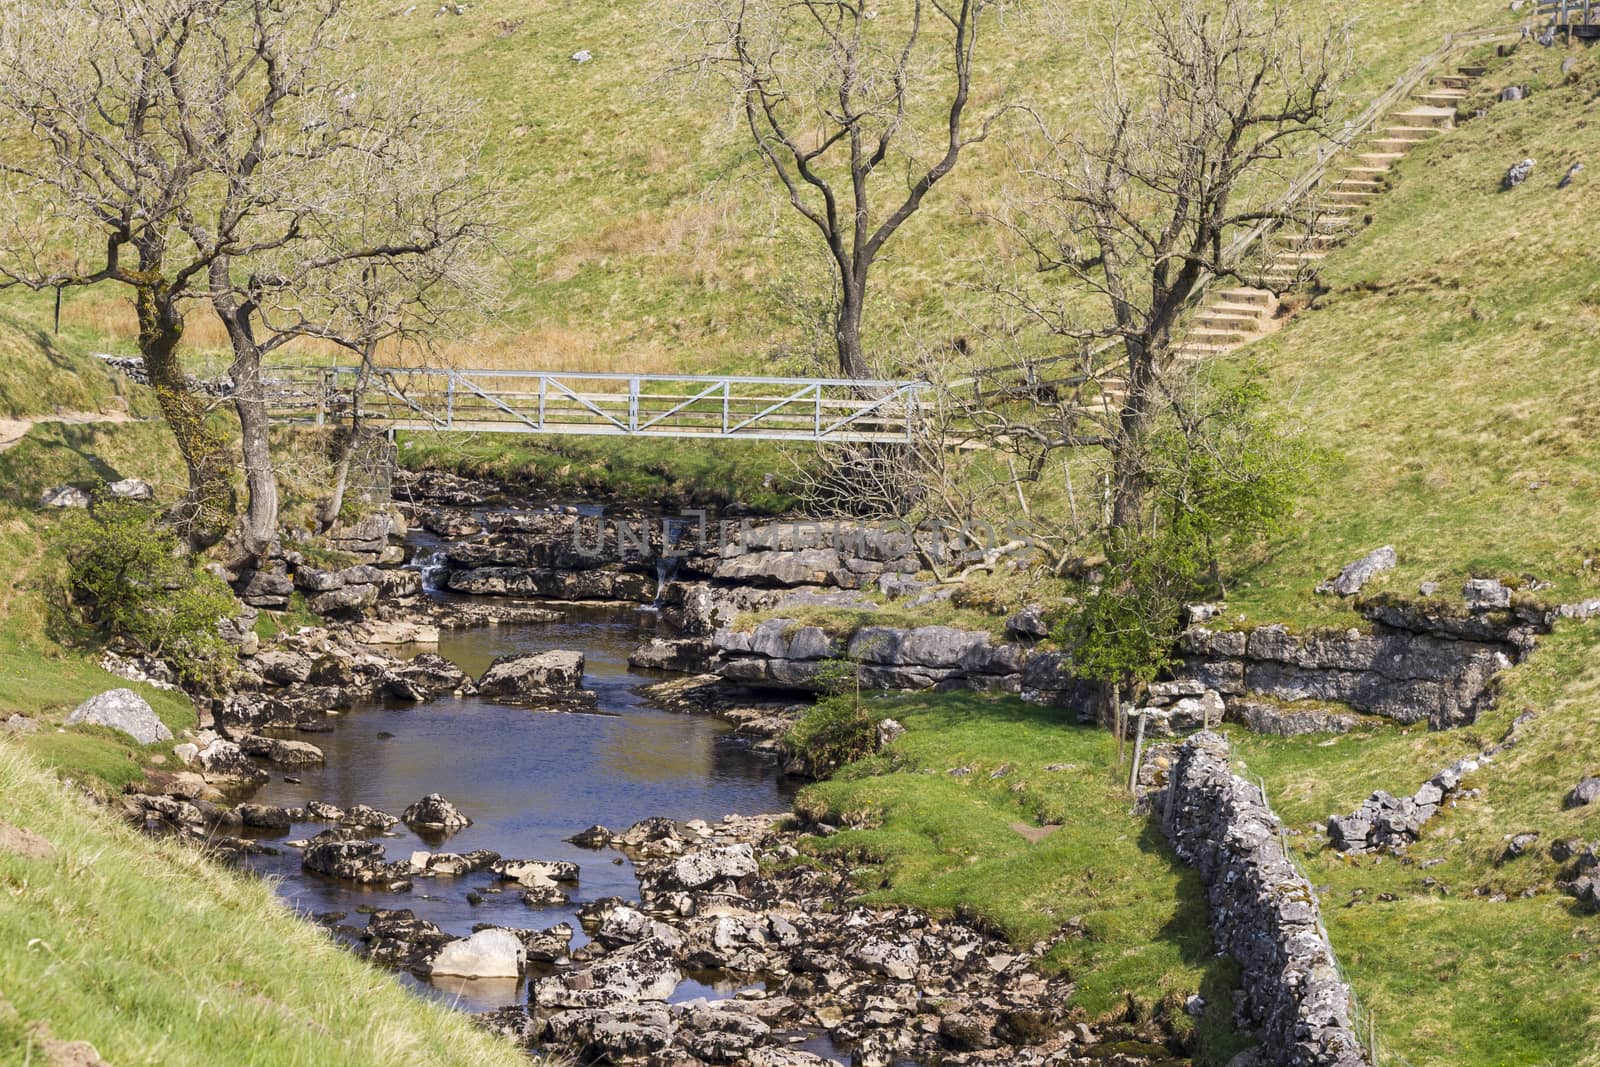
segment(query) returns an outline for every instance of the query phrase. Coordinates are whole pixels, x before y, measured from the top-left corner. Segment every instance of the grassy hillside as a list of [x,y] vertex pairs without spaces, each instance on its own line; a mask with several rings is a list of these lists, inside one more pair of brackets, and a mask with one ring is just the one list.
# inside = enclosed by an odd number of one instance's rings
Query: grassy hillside
[[[0,418],[18,418],[66,412],[98,412],[114,406],[118,390],[113,379],[102,373],[76,336],[55,337],[39,324],[49,320],[37,315],[21,316],[0,311]],[[41,310],[35,302],[30,311]]]
[[[1437,580],[1450,593],[1469,575],[1535,576],[1556,586],[1547,596],[1571,600],[1600,590],[1600,380],[1593,337],[1600,314],[1600,261],[1592,254],[1600,229],[1593,206],[1600,135],[1593,108],[1600,95],[1600,53],[1526,46],[1485,78],[1475,102],[1488,112],[1413,153],[1398,167],[1392,190],[1373,205],[1373,224],[1328,259],[1312,305],[1270,338],[1241,350],[1239,358],[1260,361],[1285,412],[1334,458],[1306,490],[1295,531],[1248,573],[1235,598],[1241,609],[1262,618],[1315,618],[1337,608],[1310,588],[1347,561],[1383,543],[1396,545],[1401,566],[1373,587],[1414,593],[1420,581]],[[1528,156],[1538,161],[1532,179],[1513,191],[1500,190],[1507,167]],[[1530,98],[1509,104],[1492,102],[1501,86],[1528,85]],[[1591,167],[1564,190],[1556,187],[1570,165],[1587,157]]]
[[0,1059],[8,1064],[81,1062],[52,1051],[50,1043],[88,1041],[110,1064],[173,1067],[248,1062],[254,1065],[526,1064],[516,1048],[473,1028],[464,1016],[405,992],[389,976],[341,949],[316,927],[290,916],[267,884],[219,868],[190,848],[146,838],[83,801],[9,741],[0,741],[0,881],[7,897],[0,918]]
[[[362,4],[397,62],[434,71],[453,94],[476,100],[484,130],[480,168],[504,179],[509,197],[508,309],[476,342],[448,354],[461,364],[554,369],[693,371],[794,367],[810,357],[818,297],[826,293],[827,275],[813,232],[779,197],[755,158],[724,85],[670,76],[692,51],[684,30],[690,8],[670,0],[619,0],[577,5],[545,0],[508,0],[466,5],[462,15],[439,14],[438,4],[398,5],[370,0]],[[1023,128],[1019,121],[965,155],[958,168],[896,237],[874,275],[868,326],[870,344],[887,364],[897,350],[969,335],[993,318],[991,303],[970,286],[1004,263],[999,235],[976,218],[1016,173],[1010,147]],[[1084,115],[1100,76],[1094,40],[1105,31],[1112,5],[1074,3],[998,6],[986,26],[978,57],[974,113],[1005,102],[1029,104],[1062,128]],[[1352,75],[1340,89],[1337,110],[1349,116],[1451,30],[1506,20],[1500,0],[1348,0],[1337,5],[1305,5],[1309,15],[1351,20],[1354,49]],[[67,320],[93,330],[131,336],[131,318],[115,289],[68,297]],[[940,118],[923,110],[907,140],[926,158],[937,140]],[[189,331],[193,344],[221,346],[221,333],[203,314]],[[879,4],[878,26],[898,26],[909,7],[905,0]],[[902,189],[903,159],[880,175],[883,202]],[[931,33],[924,61],[941,61]],[[590,62],[573,62],[580,49],[592,53]]]

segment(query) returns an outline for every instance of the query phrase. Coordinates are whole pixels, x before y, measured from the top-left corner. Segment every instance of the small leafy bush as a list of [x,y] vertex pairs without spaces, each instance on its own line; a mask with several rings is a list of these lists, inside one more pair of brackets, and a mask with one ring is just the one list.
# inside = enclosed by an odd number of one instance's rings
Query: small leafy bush
[[53,547],[65,563],[65,584],[70,604],[83,621],[111,639],[167,662],[187,686],[211,689],[230,663],[232,649],[218,631],[219,621],[232,615],[237,605],[225,584],[181,552],[177,534],[160,524],[153,509],[135,502],[99,498],[89,509],[67,515],[54,532]]
[[873,755],[876,749],[878,718],[849,693],[822,698],[799,719],[784,738],[784,748],[790,754],[801,759],[812,777],[825,777],[846,765]]

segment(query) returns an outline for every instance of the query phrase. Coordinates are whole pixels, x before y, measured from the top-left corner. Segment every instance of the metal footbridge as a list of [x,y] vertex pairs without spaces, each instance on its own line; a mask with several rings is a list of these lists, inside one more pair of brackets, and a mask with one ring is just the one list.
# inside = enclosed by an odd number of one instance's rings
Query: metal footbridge
[[358,406],[363,423],[395,430],[798,441],[826,443],[883,443],[911,441],[916,433],[923,398],[932,387],[923,381],[483,370],[375,368],[363,379],[357,367],[270,369],[262,377],[275,421],[322,423],[347,420]]

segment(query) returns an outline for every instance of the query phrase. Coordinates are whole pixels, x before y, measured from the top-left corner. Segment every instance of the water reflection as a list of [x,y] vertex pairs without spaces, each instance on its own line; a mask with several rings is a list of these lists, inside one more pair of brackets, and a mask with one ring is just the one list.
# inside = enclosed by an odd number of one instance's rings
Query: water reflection
[[[361,802],[395,814],[426,793],[440,792],[475,821],[441,846],[456,853],[487,847],[508,857],[575,861],[583,871],[570,905],[534,909],[484,874],[419,880],[411,893],[393,894],[328,880],[301,871],[297,849],[249,859],[253,868],[278,877],[279,893],[293,906],[309,913],[348,912],[347,924],[364,926],[359,907],[408,908],[452,934],[465,935],[479,922],[531,928],[575,921],[576,905],[601,897],[638,895],[631,867],[618,853],[582,850],[562,840],[597,821],[616,829],[653,814],[682,820],[788,810],[792,793],[769,763],[716,719],[662,712],[648,707],[630,690],[649,676],[627,669],[626,656],[654,627],[653,616],[630,609],[575,609],[565,622],[493,627],[444,634],[439,652],[476,676],[499,654],[560,648],[580,649],[587,655],[585,685],[599,693],[597,713],[547,712],[468,698],[447,698],[420,705],[365,704],[331,720],[332,730],[312,737],[328,756],[326,766],[296,769],[292,783],[279,774],[255,794],[255,802],[294,806],[321,799],[347,808]],[[518,983],[470,981],[428,984],[405,976],[442,999],[474,1011],[520,1002],[526,994]],[[384,839],[389,860],[404,859],[414,850],[438,848],[401,824]],[[309,837],[322,825],[295,825],[289,838]]]

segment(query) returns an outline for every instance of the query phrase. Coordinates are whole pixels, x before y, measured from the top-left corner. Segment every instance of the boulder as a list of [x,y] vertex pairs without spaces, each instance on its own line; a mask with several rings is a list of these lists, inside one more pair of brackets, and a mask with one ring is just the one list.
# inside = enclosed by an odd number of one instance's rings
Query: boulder
[[330,547],[344,552],[374,554],[379,553],[387,544],[389,536],[397,531],[393,517],[389,511],[376,511],[353,523],[336,523],[327,536]]
[[386,862],[382,844],[363,839],[352,830],[330,829],[315,835],[302,853],[302,867],[313,872],[364,884],[393,883],[403,879],[403,874],[394,868],[405,865],[391,865]]
[[146,700],[130,689],[123,688],[106,691],[81,703],[65,720],[67,725],[89,724],[108,727],[126,734],[139,744],[146,745],[173,739],[173,734],[159,718]]
[[871,973],[898,980],[907,981],[915,978],[919,955],[915,944],[906,941],[890,940],[874,936],[869,936],[851,945],[847,950],[846,958],[854,965]]
[[235,809],[245,827],[287,832],[291,827],[294,817],[289,809],[274,805],[248,804],[240,805]]
[[[601,1062],[642,1062],[651,1055],[665,1049],[672,1040],[673,1028],[669,1012],[664,1004],[627,1003],[603,1008],[580,1008],[557,1012],[546,1019],[544,1035],[546,1039],[589,1059]],[[540,982],[540,991],[552,983]]]
[[514,654],[496,658],[477,683],[480,695],[504,701],[532,701],[555,698],[568,699],[594,696],[580,689],[586,660],[580,651],[554,650],[535,654]]
[[1463,588],[1463,598],[1469,610],[1477,613],[1508,609],[1511,602],[1511,590],[1495,578],[1473,579],[1466,582]]
[[307,742],[274,738],[257,735],[246,735],[238,739],[239,748],[246,754],[262,758],[272,763],[285,766],[303,766],[323,764],[326,760],[320,748]]
[[670,881],[680,888],[687,890],[699,889],[723,881],[736,880],[755,873],[759,868],[751,845],[746,842],[698,850],[679,856],[670,869]]
[[320,615],[340,616],[358,614],[376,605],[379,594],[377,586],[369,584],[348,585],[318,594],[310,598],[307,603],[310,610]]
[[615,950],[594,964],[561,974],[554,979],[540,982],[533,998],[540,1007],[599,1008],[642,1001],[665,1001],[675,991],[682,977],[671,948],[659,940],[650,939]]
[[1039,641],[1049,636],[1050,628],[1043,615],[1042,608],[1038,605],[1030,605],[1005,620],[1005,631],[1007,636],[1015,640],[1026,641]]
[[521,939],[512,931],[501,928],[488,928],[474,933],[466,938],[446,943],[427,963],[427,973],[433,976],[451,976],[479,979],[520,977],[526,966],[526,950]]
[[71,485],[61,485],[44,490],[40,498],[40,508],[88,508],[92,499],[86,491]]
[[121,499],[143,502],[152,500],[155,494],[153,486],[144,480],[136,478],[126,478],[108,483],[106,489],[112,496]]
[[714,652],[714,647],[710,639],[690,637],[674,639],[653,638],[647,643],[638,647],[629,655],[628,665],[635,668],[686,673],[698,673],[707,669]]
[[1536,161],[1531,158],[1525,158],[1509,168],[1502,180],[1502,189],[1509,191],[1523,184],[1531,175],[1536,165]]
[[281,561],[274,561],[262,568],[244,571],[234,584],[240,598],[251,607],[279,610],[287,608],[294,589],[294,584],[288,573],[286,565]]
[[201,769],[206,781],[211,782],[222,780],[255,783],[267,781],[268,776],[236,743],[218,737],[196,753],[195,761]]
[[493,863],[490,868],[500,879],[515,882],[527,888],[540,888],[560,883],[576,883],[579,878],[579,868],[577,864],[565,861],[544,861],[509,859],[502,859]]
[[1316,586],[1315,592],[1349,597],[1358,593],[1371,578],[1382,571],[1393,569],[1397,563],[1397,555],[1393,546],[1385,545],[1346,565],[1335,578],[1322,582]]
[[404,809],[400,819],[413,828],[452,832],[471,825],[472,820],[459,811],[454,805],[437,793],[431,793]]
[[302,684],[308,680],[312,667],[311,658],[298,652],[286,650],[273,650],[259,653],[251,659],[251,667],[266,681],[274,685],[286,687]]
[[425,652],[417,655],[385,677],[385,687],[390,694],[401,699],[420,701],[455,692],[472,692],[473,684],[465,673],[452,662],[435,653]]
[[345,584],[345,577],[340,572],[302,566],[297,569],[293,577],[294,582],[297,588],[314,593],[326,592],[342,588]]
[[1588,776],[1581,780],[1565,797],[1565,806],[1569,808],[1587,806],[1600,799],[1600,776]]
[[1539,832],[1523,832],[1511,836],[1502,858],[1508,860],[1518,858],[1528,853],[1536,846],[1540,836]]

